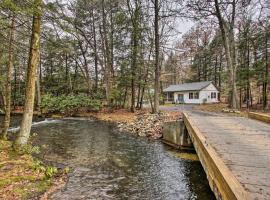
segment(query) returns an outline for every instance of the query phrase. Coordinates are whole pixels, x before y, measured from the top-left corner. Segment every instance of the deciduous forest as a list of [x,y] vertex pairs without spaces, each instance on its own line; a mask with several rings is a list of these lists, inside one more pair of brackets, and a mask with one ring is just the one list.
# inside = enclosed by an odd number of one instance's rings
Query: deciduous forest
[[269,171],[270,151],[270,74],[269,70],[270,42],[270,0],[0,0],[0,199],[9,200],[26,199],[55,200],[78,199],[185,199],[211,200],[220,199],[270,199],[270,175]]
[[[112,108],[129,108],[131,112],[142,108],[145,102],[149,103],[153,112],[159,112],[159,104],[163,103],[163,88],[173,84],[196,81],[212,81],[217,86],[221,93],[220,97],[221,101],[226,102],[233,108],[248,108],[269,109],[269,4],[263,0],[254,0],[250,1],[236,0],[220,1],[216,0],[210,1],[187,0],[183,1],[163,0],[55,0],[48,1],[36,0],[19,1],[2,0],[0,4],[0,97],[1,109],[5,115],[5,121],[2,130],[2,137],[6,137],[10,121],[11,110],[24,109],[24,113],[19,136],[16,140],[18,144],[25,144],[29,135],[34,110],[38,112],[67,112],[84,106],[92,110],[98,110],[104,106]],[[192,24],[191,29],[181,33],[181,22]]]

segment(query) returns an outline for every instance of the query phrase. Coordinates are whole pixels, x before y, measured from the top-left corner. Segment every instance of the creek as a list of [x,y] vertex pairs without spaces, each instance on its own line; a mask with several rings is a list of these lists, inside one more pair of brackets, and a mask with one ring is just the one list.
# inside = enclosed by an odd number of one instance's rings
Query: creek
[[34,144],[42,147],[41,152],[38,157],[46,162],[61,166],[69,166],[71,169],[66,186],[57,192],[53,194],[51,198],[56,200],[95,199],[144,199],[177,200],[181,199],[186,200],[190,199],[207,200],[216,199],[211,191],[203,169],[199,161],[189,160],[177,157],[176,152],[159,141],[153,141],[146,138],[137,137],[130,134],[119,133],[113,124],[92,120],[91,119],[69,118],[70,119],[52,120],[48,120],[37,124],[32,127],[32,132],[37,134],[34,139]]

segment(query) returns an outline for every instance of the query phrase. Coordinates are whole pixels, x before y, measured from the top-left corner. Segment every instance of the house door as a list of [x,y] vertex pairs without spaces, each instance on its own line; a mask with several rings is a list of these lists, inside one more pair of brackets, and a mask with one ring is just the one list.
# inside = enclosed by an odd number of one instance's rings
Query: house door
[[179,103],[183,103],[184,101],[184,95],[182,94],[178,94],[178,101]]

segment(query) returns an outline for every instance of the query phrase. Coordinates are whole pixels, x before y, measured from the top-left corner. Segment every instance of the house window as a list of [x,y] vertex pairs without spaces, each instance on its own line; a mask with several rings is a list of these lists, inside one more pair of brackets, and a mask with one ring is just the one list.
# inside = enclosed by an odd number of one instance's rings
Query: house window
[[199,99],[199,92],[195,92],[193,93],[189,93],[189,99]]
[[166,97],[167,99],[167,101],[173,101],[174,99],[174,93],[170,92],[168,92]]
[[195,92],[194,95],[194,99],[199,99],[199,92]]
[[215,99],[216,97],[216,92],[211,92],[211,99]]

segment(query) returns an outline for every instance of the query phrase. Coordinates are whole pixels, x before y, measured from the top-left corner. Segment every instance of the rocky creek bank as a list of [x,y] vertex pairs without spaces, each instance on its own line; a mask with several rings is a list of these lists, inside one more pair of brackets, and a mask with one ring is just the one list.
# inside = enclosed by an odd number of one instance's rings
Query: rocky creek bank
[[[77,117],[92,117],[98,120],[110,122],[117,124],[117,128],[122,132],[127,132],[143,137],[148,137],[152,139],[158,139],[162,137],[162,128],[164,123],[170,121],[175,121],[181,119],[182,117],[181,113],[176,111],[163,111],[156,114],[152,114],[149,109],[138,110],[133,113],[126,109],[122,109],[110,110],[104,109],[98,112],[79,112],[72,116]],[[58,117],[62,118],[62,115],[52,115],[52,118],[58,118]]]
[[180,119],[181,118],[181,114],[177,113],[167,113],[161,112],[157,114],[145,113],[141,113],[137,114],[135,120],[131,121],[123,122],[118,122],[117,128],[118,127],[120,131],[132,133],[142,137],[148,137],[152,139],[158,139],[162,137],[162,128],[164,123],[168,121],[175,121]]

